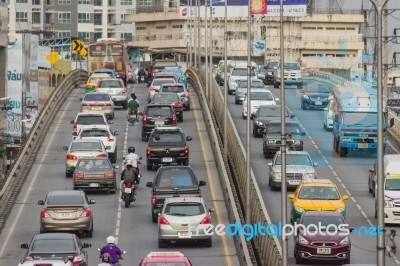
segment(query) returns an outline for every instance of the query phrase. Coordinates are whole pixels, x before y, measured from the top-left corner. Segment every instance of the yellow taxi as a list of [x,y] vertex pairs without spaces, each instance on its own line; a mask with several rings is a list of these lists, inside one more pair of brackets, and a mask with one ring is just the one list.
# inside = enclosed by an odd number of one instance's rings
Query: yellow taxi
[[325,179],[312,179],[306,180],[299,184],[294,194],[287,195],[291,201],[291,205],[292,207],[291,212],[290,219],[292,223],[298,222],[302,214],[307,211],[331,211],[340,212],[345,218],[346,211],[345,202],[349,197],[346,195],[341,196],[339,191],[337,187],[331,180]]
[[90,93],[95,92],[96,87],[97,83],[100,79],[109,78],[111,76],[105,73],[100,73],[98,74],[92,74],[88,79],[85,88],[85,93]]

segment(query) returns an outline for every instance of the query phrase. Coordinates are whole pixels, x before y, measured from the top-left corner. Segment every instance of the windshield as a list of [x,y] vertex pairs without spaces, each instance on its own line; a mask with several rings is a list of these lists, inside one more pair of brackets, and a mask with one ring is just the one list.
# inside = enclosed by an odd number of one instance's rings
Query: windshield
[[110,101],[110,96],[107,94],[99,94],[95,93],[97,94],[86,94],[84,97],[83,101]]
[[284,69],[287,70],[300,70],[300,65],[297,63],[284,63]]
[[194,178],[190,172],[186,169],[173,168],[171,169],[163,170],[161,174],[158,182],[160,183],[158,185],[160,188],[165,187],[163,188],[168,187],[168,188],[173,187],[195,187]]
[[165,208],[164,213],[165,215],[184,216],[191,216],[200,215],[205,213],[205,209],[201,203],[185,203],[181,202],[179,203],[174,203],[168,204]]
[[234,68],[232,71],[231,76],[247,76],[247,68]]
[[173,79],[154,79],[152,83],[153,86],[160,86],[164,84],[173,83],[176,81]]
[[[258,116],[261,117],[280,117],[281,113],[281,107],[275,107],[269,106],[267,107],[259,107],[258,112]],[[289,116],[286,107],[285,109],[285,116]]]
[[353,125],[354,126],[360,125],[361,126],[377,126],[377,113],[356,112],[345,112],[347,113],[343,113],[343,124],[349,126]]
[[77,124],[82,125],[98,125],[106,123],[103,117],[104,116],[78,116],[77,120]]
[[76,168],[76,171],[90,172],[99,172],[112,171],[112,168],[108,160],[100,159],[81,159],[78,164]]
[[277,61],[275,62],[269,62],[267,66],[267,68],[271,69],[278,66],[278,62]]
[[153,66],[153,69],[161,69],[165,67],[176,67],[178,66],[177,62],[173,61],[164,61],[160,62],[155,62]]
[[84,203],[83,198],[83,197],[75,195],[60,195],[48,196],[46,204],[49,205],[58,205],[56,206],[63,205],[81,205]]
[[120,88],[121,86],[120,81],[118,80],[102,80],[100,83],[99,89],[100,88]]
[[[294,124],[286,124],[286,129],[285,127],[286,133],[289,133],[299,135],[301,134],[301,131],[299,126],[300,125],[292,123]],[[267,128],[267,133],[270,134],[280,134],[281,132],[281,124],[275,123],[270,123]]]
[[[255,80],[257,81],[251,81],[251,88],[265,88],[265,87],[262,81]],[[243,88],[247,88],[247,81],[242,81],[240,82],[238,87]]]
[[237,96],[238,95],[242,95],[247,93],[247,88],[237,88],[236,91]]
[[385,190],[389,190],[396,191],[400,190],[400,179],[386,179]]
[[[332,226],[329,226],[329,230],[332,231],[336,231],[340,224],[345,224],[345,222],[342,217],[343,216],[338,215],[332,216],[324,216],[320,215],[316,216],[308,215],[304,215],[303,219],[302,220],[302,224],[306,227],[310,225],[316,225],[321,224],[321,229],[325,228],[329,225],[336,225],[336,227]],[[310,226],[309,228],[310,230],[314,230],[317,228],[314,226]]]
[[153,102],[156,103],[165,102],[172,103],[180,101],[179,100],[179,96],[178,98],[177,94],[155,94],[153,98]]
[[327,85],[328,84],[318,83],[313,83],[311,84],[307,84],[306,88],[306,92],[324,93],[330,93],[331,91],[331,86]]
[[173,112],[170,107],[155,107],[153,108],[148,108],[147,111],[147,115],[151,117],[158,116],[167,117],[172,115],[173,113]]
[[170,92],[179,93],[184,92],[184,86],[174,86],[176,85],[172,86],[166,85],[162,87],[161,92]]
[[75,244],[73,240],[71,239],[41,239],[39,240],[35,240],[32,245],[31,250],[33,252],[58,253],[75,251]]
[[[296,154],[287,154],[286,157],[286,164],[289,165],[298,165],[313,166],[313,165],[309,156],[308,155]],[[281,155],[278,155],[275,162],[275,165],[281,165]]]
[[274,100],[272,94],[269,92],[251,92],[251,100],[255,100],[268,101],[272,101]]
[[110,134],[109,133],[107,130],[99,130],[95,129],[93,130],[85,130],[80,133],[80,137],[82,138],[87,137],[109,137]]
[[82,150],[80,151],[91,150],[95,150],[102,151],[102,147],[100,143],[101,142],[73,142],[71,147],[71,151],[77,151]]
[[339,200],[340,198],[336,188],[335,187],[331,187],[315,186],[316,187],[310,186],[305,186],[300,190],[298,198],[300,199],[319,200]]
[[[143,265],[146,266],[186,266],[188,265],[184,262],[173,262],[170,261],[166,262],[147,262]],[[168,260],[171,260],[171,258],[168,258]]]
[[149,142],[151,144],[155,144],[159,145],[165,143],[165,144],[172,143],[183,143],[184,141],[184,139],[182,135],[178,133],[179,134],[169,133],[164,133],[160,134],[158,133],[154,133],[150,139]]

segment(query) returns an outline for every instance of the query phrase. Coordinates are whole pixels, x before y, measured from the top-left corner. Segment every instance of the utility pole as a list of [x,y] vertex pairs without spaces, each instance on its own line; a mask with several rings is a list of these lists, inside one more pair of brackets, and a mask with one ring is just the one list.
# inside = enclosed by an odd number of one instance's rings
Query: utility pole
[[200,69],[201,61],[200,49],[201,43],[200,25],[200,2],[199,0],[195,0],[197,1],[197,17],[198,21],[197,26],[197,45],[197,66],[196,64],[197,69]]
[[[246,124],[247,128],[246,133],[246,189],[246,202],[245,221],[247,224],[251,224],[251,211],[250,196],[251,168],[250,164],[251,164],[251,108],[251,74],[252,70],[251,59],[251,49],[252,45],[251,36],[251,1],[248,1],[248,20],[247,25],[248,23],[247,36],[247,96],[246,94],[247,102],[247,117]],[[226,84],[227,80],[224,81]]]
[[383,25],[383,32],[384,36],[383,45],[383,95],[386,96],[388,95],[388,75],[389,71],[388,58],[388,52],[389,54],[388,45],[389,40],[388,35],[388,10],[386,5],[384,8],[383,20],[384,18]]

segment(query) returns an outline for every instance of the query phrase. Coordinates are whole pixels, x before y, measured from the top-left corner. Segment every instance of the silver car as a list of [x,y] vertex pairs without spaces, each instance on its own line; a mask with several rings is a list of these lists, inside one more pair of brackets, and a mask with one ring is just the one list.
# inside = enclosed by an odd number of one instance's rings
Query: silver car
[[158,218],[158,242],[159,248],[166,247],[168,243],[177,241],[184,242],[204,242],[207,247],[212,247],[212,237],[204,232],[208,229],[211,223],[211,217],[210,213],[215,211],[212,209],[208,209],[202,197],[172,197],[165,199],[163,207]]
[[190,100],[190,95],[184,83],[173,83],[171,84],[163,84],[160,89],[160,92],[166,92],[177,93],[181,99],[181,102],[182,100],[184,110],[188,111],[191,109]]
[[[286,151],[286,180],[288,188],[296,188],[303,180],[308,179],[313,179],[318,178],[314,167],[317,167],[317,163],[313,163],[310,156],[308,152],[304,151]],[[269,173],[269,185],[272,191],[276,190],[277,188],[281,186],[282,179],[281,166],[281,153],[279,150],[275,155],[271,163],[268,163]]]
[[103,113],[106,117],[113,118],[114,118],[114,103],[111,97],[108,93],[88,93],[83,97],[81,105],[81,112],[88,112],[92,113],[94,112],[99,113]]
[[160,92],[160,89],[161,85],[166,84],[173,83],[176,81],[172,78],[156,78],[158,79],[154,79],[149,86],[148,91],[148,100],[151,100],[153,97],[155,93]]
[[128,105],[128,97],[126,88],[122,79],[118,78],[109,78],[105,79],[102,79],[98,81],[97,86],[95,90],[95,92],[100,93],[108,93],[111,97],[114,103],[114,105],[118,106],[122,106],[123,109],[127,109]]

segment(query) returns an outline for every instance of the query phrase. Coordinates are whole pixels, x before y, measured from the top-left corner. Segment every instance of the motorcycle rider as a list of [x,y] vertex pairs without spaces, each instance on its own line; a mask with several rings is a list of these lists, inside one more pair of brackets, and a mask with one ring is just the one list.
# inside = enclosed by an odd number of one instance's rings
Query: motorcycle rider
[[107,244],[100,250],[100,255],[103,259],[103,255],[107,253],[109,255],[109,259],[108,263],[114,266],[121,266],[121,264],[119,262],[120,258],[122,261],[122,252],[119,248],[115,243],[115,239],[113,236],[109,236],[106,240]]
[[[126,165],[126,167],[121,174],[121,181],[125,182],[123,183],[129,182],[132,184],[139,184],[139,175],[137,171],[137,169],[133,168],[131,164],[132,164],[131,161],[128,161]],[[136,200],[135,195],[135,187],[134,185],[131,191],[130,200],[131,202]],[[123,199],[123,194],[121,194],[121,198]]]
[[138,166],[138,162],[140,159],[140,157],[136,154],[135,153],[135,147],[132,146],[128,147],[128,153],[125,157],[124,165],[126,162],[131,161],[132,163],[132,167],[137,169],[138,173],[139,171]]
[[[144,69],[145,68],[140,68],[139,72],[138,70],[139,83],[144,82],[146,78],[146,73]],[[142,79],[143,76],[143,81]]]

